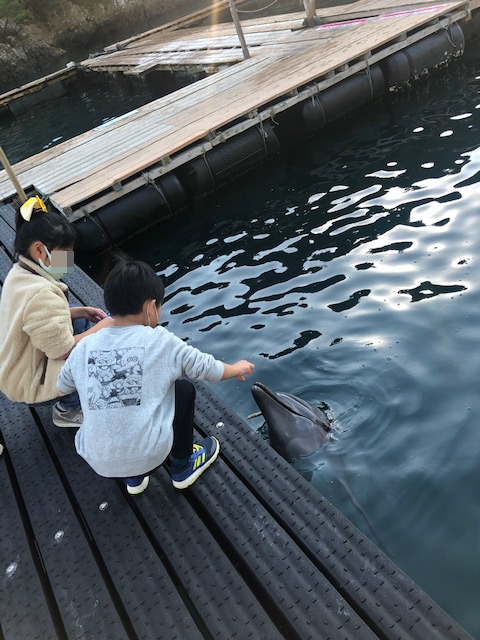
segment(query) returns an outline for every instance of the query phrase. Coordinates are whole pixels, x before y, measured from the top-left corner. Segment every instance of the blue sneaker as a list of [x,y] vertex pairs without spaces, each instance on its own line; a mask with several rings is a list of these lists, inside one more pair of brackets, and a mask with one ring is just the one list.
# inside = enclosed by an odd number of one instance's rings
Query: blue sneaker
[[132,495],[136,495],[142,493],[147,487],[149,483],[149,476],[145,476],[142,478],[129,478],[125,480],[126,487],[128,493]]
[[214,437],[207,437],[198,444],[193,444],[193,453],[189,459],[189,464],[186,469],[177,472],[172,465],[171,472],[171,477],[173,485],[176,489],[184,489],[192,485],[198,478],[216,459],[220,450],[220,442]]

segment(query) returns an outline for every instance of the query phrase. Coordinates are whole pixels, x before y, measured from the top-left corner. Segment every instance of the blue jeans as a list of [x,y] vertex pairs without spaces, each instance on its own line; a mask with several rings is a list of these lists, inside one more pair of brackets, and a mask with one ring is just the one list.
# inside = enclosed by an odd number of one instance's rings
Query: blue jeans
[[[61,409],[77,411],[81,410],[81,406],[79,397],[77,391],[64,396],[61,396],[45,402],[32,404],[28,406],[51,406],[59,402]],[[85,318],[77,318],[72,321],[74,335],[77,335],[86,331],[91,325],[89,321]]]
[[[79,397],[77,391],[74,391],[73,393],[63,396],[59,399],[59,403],[61,408],[67,410],[74,410],[76,411],[81,410],[81,406]],[[89,321],[85,318],[77,318],[72,321],[73,326],[73,330],[74,336],[84,332],[89,329],[91,325]]]

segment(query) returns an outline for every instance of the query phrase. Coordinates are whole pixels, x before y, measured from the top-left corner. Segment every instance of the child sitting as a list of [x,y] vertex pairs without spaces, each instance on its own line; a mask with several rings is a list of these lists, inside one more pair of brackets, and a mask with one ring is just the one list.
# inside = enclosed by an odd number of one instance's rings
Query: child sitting
[[206,380],[213,383],[235,377],[241,380],[253,370],[254,365],[244,360],[231,364],[225,364],[187,344],[163,327],[158,325],[164,293],[163,284],[149,265],[138,261],[121,261],[109,274],[104,285],[105,303],[113,318],[113,325],[82,340],[71,353],[60,372],[57,385],[60,392],[67,395],[77,389],[85,418],[75,437],[76,450],[100,476],[124,479],[129,494],[139,494],[147,488],[150,473],[169,457],[170,472],[174,488],[186,489],[216,460],[220,446],[216,438],[208,437],[193,445],[195,387],[183,377]]

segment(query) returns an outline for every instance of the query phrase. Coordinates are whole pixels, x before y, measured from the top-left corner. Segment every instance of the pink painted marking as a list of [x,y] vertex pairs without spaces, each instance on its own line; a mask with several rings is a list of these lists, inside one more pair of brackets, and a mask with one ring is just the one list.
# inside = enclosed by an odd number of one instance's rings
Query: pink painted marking
[[441,10],[450,5],[444,4],[443,4],[433,6],[391,13],[373,17],[368,17],[356,19],[325,24],[314,28],[317,30],[340,28],[360,24],[377,19],[383,20],[388,19],[431,12]]

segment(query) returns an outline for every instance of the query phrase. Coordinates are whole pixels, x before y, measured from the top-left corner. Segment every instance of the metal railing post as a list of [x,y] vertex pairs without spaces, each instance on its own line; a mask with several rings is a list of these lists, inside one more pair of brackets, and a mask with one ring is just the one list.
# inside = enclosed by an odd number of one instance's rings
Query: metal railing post
[[22,204],[28,199],[10,164],[4,152],[2,147],[0,147],[0,161],[13,184],[17,192]]
[[315,0],[303,0],[304,7],[306,12],[306,26],[311,27],[318,25],[318,18],[316,12]]
[[250,56],[245,39],[241,25],[236,8],[234,0],[229,0],[230,12],[241,44],[244,60],[250,58]]

